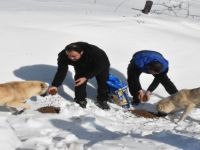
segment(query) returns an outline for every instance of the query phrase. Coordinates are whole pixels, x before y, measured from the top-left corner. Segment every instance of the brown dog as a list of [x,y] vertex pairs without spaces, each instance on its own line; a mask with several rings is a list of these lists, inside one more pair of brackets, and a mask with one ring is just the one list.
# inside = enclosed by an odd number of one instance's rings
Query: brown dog
[[200,104],[200,88],[195,88],[197,89],[185,89],[181,90],[175,94],[172,95],[158,102],[157,107],[158,112],[162,113],[166,113],[167,114],[175,111],[180,109],[184,109],[184,112],[178,122],[183,121],[192,110],[195,107]]
[[26,104],[27,99],[31,98],[32,96],[41,95],[45,93],[47,91],[48,87],[46,83],[39,81],[17,81],[13,82],[10,82],[2,84],[0,84],[0,105],[12,107],[17,108],[29,109],[30,107],[30,105]]

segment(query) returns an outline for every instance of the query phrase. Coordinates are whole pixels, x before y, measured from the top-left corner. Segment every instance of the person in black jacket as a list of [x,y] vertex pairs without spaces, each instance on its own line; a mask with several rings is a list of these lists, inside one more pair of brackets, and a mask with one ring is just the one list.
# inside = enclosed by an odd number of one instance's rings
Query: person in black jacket
[[68,70],[68,65],[70,65],[74,66],[75,72],[75,99],[74,97],[75,102],[79,104],[82,108],[86,108],[87,101],[86,100],[86,89],[87,81],[91,78],[96,77],[96,79],[98,87],[97,94],[98,92],[97,99],[97,106],[98,106],[103,109],[109,109],[109,107],[107,103],[108,99],[108,88],[106,82],[108,80],[110,64],[109,60],[105,52],[96,46],[83,42],[76,42],[68,45],[58,54],[58,66],[57,71],[53,80],[52,85],[48,90],[49,94],[53,95],[57,93],[58,89],[58,88],[62,83],[64,80]]
[[[137,105],[142,101],[144,102],[149,100],[152,92],[155,90],[160,83],[163,85],[166,90],[170,95],[175,93],[178,92],[177,88],[169,78],[167,74],[169,68],[168,66],[168,62],[163,56],[163,55],[158,52],[149,50],[143,50],[135,53],[132,58],[128,67],[128,84],[130,93],[133,97],[132,105]],[[153,81],[148,88],[147,91],[143,91],[139,79],[139,78],[142,72],[143,73],[151,74],[155,77]]]

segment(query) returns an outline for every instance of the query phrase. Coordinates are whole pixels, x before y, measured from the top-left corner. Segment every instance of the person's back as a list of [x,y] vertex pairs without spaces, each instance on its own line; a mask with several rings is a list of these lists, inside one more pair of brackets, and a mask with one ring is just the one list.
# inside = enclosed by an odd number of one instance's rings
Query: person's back
[[[80,63],[87,65],[88,68],[92,69],[90,65],[94,65],[98,63],[100,63],[97,65],[102,65],[106,64],[108,67],[110,64],[109,60],[106,54],[103,50],[96,46],[85,42],[74,42],[76,43],[71,43],[71,44],[66,46],[64,50],[61,51],[58,55],[58,60],[60,60],[60,63],[57,65],[71,65],[73,66],[80,65]],[[70,59],[71,58],[66,57],[66,49],[72,48],[76,49],[76,47],[81,48],[81,51],[83,51],[83,55],[82,56],[79,60],[75,61]]]
[[131,59],[131,63],[134,63],[138,69],[140,69],[142,72],[149,73],[149,72],[148,68],[149,69],[148,65],[153,64],[151,63],[157,62],[161,64],[162,65],[162,69],[161,72],[167,71],[165,70],[168,69],[168,62],[159,52],[147,50],[141,50],[143,51],[136,52],[133,56],[132,61]]

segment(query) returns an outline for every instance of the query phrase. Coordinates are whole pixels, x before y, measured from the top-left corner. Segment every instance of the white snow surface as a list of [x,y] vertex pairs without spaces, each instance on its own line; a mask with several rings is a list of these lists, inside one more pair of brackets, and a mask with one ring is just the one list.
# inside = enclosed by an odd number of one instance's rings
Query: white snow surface
[[[0,82],[3,83],[11,81],[30,80],[40,80],[50,84],[56,71],[57,63],[57,55],[68,43],[79,41],[84,41],[98,46],[106,51],[111,63],[111,72],[125,82],[127,77],[127,67],[132,56],[137,50],[155,50],[161,52],[169,61],[170,68],[168,75],[175,84],[178,89],[189,88],[195,88],[200,86],[200,69],[199,65],[200,43],[200,0],[154,0],[154,4],[152,8],[152,13],[146,15],[138,11],[144,8],[145,0],[0,0],[0,63],[1,67],[0,72],[1,77]],[[38,96],[34,97],[27,101],[33,107],[20,115],[14,115],[2,106],[0,109],[0,150],[7,150],[112,150],[182,150],[200,150],[200,109],[196,107],[183,123],[177,124],[170,120],[170,117],[154,119],[139,118],[117,106],[114,104],[109,103],[111,110],[107,111],[99,109],[95,104],[96,94],[96,83],[94,79],[90,80],[87,87],[88,99],[87,109],[83,109],[73,102],[74,92],[74,80],[73,82],[74,71],[71,66],[66,78],[60,89],[58,95],[42,97]],[[163,97],[169,96],[161,85],[154,92],[149,102],[139,105],[137,109],[145,109],[151,111],[155,111],[155,104]],[[45,114],[39,113],[36,109],[44,106],[54,106],[61,107],[61,112],[58,114]],[[141,81],[143,87],[145,90],[154,78],[150,75],[142,74]],[[175,121],[179,119],[180,113],[175,116]],[[166,9],[170,7],[175,10]]]

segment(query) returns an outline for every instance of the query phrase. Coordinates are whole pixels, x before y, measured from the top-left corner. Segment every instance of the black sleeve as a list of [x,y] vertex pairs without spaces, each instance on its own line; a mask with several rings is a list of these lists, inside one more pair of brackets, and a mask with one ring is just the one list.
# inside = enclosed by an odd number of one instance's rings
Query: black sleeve
[[57,62],[58,66],[57,71],[53,80],[52,85],[52,86],[56,86],[56,87],[60,86],[63,82],[66,76],[68,69],[68,64],[66,60],[65,60],[63,55],[60,54],[58,57]]
[[155,75],[154,74],[154,79],[150,85],[147,90],[151,92],[153,92],[157,87],[162,79],[162,76],[166,74],[167,74],[168,70],[168,68],[165,72]]
[[147,90],[151,92],[152,92],[156,89],[160,82],[156,76],[153,81],[150,85]]
[[85,76],[87,79],[91,78],[97,75],[103,71],[104,70],[110,67],[110,64],[108,58],[105,53],[101,53],[103,54],[99,54],[97,57],[94,57],[92,62],[90,63],[92,63],[94,67],[92,68],[90,72],[86,73]]

